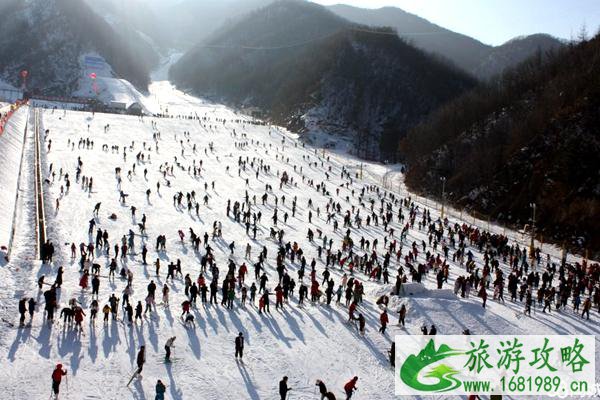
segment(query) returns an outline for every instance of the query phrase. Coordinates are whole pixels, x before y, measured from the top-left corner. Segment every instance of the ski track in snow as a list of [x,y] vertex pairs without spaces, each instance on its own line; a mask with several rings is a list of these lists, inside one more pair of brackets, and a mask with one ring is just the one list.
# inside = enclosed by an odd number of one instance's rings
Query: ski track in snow
[[[301,308],[296,305],[298,285],[291,305],[278,312],[272,300],[270,315],[258,314],[256,306],[240,307],[238,291],[234,310],[199,304],[192,312],[196,319],[196,328],[185,328],[179,318],[184,287],[182,278],[170,285],[170,308],[159,306],[151,318],[132,326],[116,322],[103,326],[101,311],[95,326],[89,324],[90,292],[80,290],[77,260],[71,260],[69,245],[95,240],[86,233],[95,203],[102,201],[97,228],[108,229],[111,248],[130,228],[136,232],[135,251],[139,253],[143,240],[147,243],[149,264],[157,257],[153,247],[157,234],[167,234],[167,253],[161,255],[161,277],[156,279],[153,265],[142,266],[140,254],[127,257],[126,264],[134,273],[132,305],[145,298],[148,280],[155,279],[159,298],[169,261],[181,260],[183,269],[195,282],[203,249],[196,255],[189,242],[189,226],[198,234],[211,233],[213,220],[223,222],[223,238],[211,242],[222,281],[230,257],[228,244],[235,240],[235,265],[245,261],[249,270],[247,284],[254,280],[253,262],[264,244],[268,247],[267,268],[271,290],[276,286],[275,256],[278,244],[269,238],[274,201],[272,193],[266,206],[259,201],[268,182],[277,194],[286,196],[285,206],[280,203],[279,227],[285,231],[284,241],[298,242],[308,261],[317,256],[316,246],[307,242],[309,197],[322,212],[318,218],[314,209],[312,229],[320,228],[338,247],[344,231],[342,215],[338,232],[325,223],[325,203],[330,199],[302,182],[302,174],[320,184],[329,165],[333,168],[327,187],[335,201],[347,206],[346,196],[356,203],[349,189],[341,188],[339,197],[334,190],[346,180],[339,179],[342,166],[356,172],[361,161],[338,153],[320,167],[321,149],[303,148],[296,135],[278,128],[231,121],[248,119],[220,105],[215,105],[179,92],[166,82],[153,83],[150,97],[156,106],[175,114],[207,116],[204,128],[197,120],[147,118],[57,110],[41,111],[42,132],[49,128],[44,150],[52,139],[52,148],[42,156],[42,169],[47,174],[51,162],[57,174],[55,181],[45,186],[48,233],[57,250],[53,266],[34,261],[34,237],[33,172],[22,173],[23,192],[18,207],[14,255],[10,263],[0,269],[2,281],[3,317],[15,314],[20,295],[42,297],[35,284],[41,274],[51,283],[60,262],[65,268],[64,283],[58,299],[62,307],[74,296],[88,313],[82,336],[64,327],[60,321],[50,328],[41,324],[41,303],[31,329],[14,329],[3,323],[0,329],[1,364],[4,372],[0,390],[15,399],[42,399],[49,395],[51,372],[55,363],[62,362],[70,374],[61,387],[61,399],[153,399],[156,378],[167,384],[166,399],[276,399],[278,380],[288,374],[292,399],[317,399],[314,382],[321,378],[340,399],[344,383],[356,374],[360,377],[355,399],[392,399],[394,390],[393,373],[386,356],[395,334],[419,334],[421,325],[435,323],[439,333],[458,334],[467,327],[477,334],[581,333],[599,335],[597,311],[588,322],[569,312],[541,314],[536,307],[533,318],[520,316],[524,303],[500,304],[490,298],[484,312],[479,298],[459,299],[451,293],[455,277],[463,271],[451,261],[451,277],[445,291],[437,292],[434,274],[425,277],[425,285],[430,291],[403,299],[393,298],[390,309],[394,312],[402,301],[408,305],[407,329],[395,325],[397,314],[391,311],[387,336],[378,333],[380,308],[374,304],[378,296],[391,291],[392,286],[368,281],[359,271],[358,278],[365,283],[365,301],[359,309],[367,319],[367,334],[362,338],[347,321],[346,307],[307,304]],[[263,213],[256,242],[246,235],[244,226],[225,216],[226,200],[242,201],[246,190],[257,197],[257,209]],[[197,178],[175,167],[169,188],[158,169],[163,162],[173,163],[174,157],[186,167],[203,159],[202,177]],[[356,180],[351,187],[358,193],[364,184],[381,184],[390,167],[365,162],[364,181]],[[201,205],[199,218],[173,206],[173,195],[194,190]],[[237,163],[238,157],[263,159],[271,168],[270,175],[261,171],[258,181],[249,165],[239,178]],[[113,291],[119,298],[126,284],[117,277],[114,281],[101,278],[100,309]],[[125,386],[134,369],[138,345],[146,343],[147,351],[143,377]],[[380,239],[378,255],[382,256],[383,228],[373,226],[352,230],[352,238]],[[78,155],[83,162],[82,175],[94,177],[93,193],[86,193],[74,179]],[[131,180],[126,177],[144,143],[152,145],[151,162],[139,163]],[[243,364],[234,361],[233,340],[240,330],[247,337]],[[24,171],[32,171],[33,136],[31,119],[25,146]],[[166,338],[176,335],[173,364],[162,363]],[[62,197],[57,173],[61,168],[71,176],[71,191]],[[121,166],[122,190],[129,195],[126,206],[120,204],[114,169]],[[288,172],[298,187],[286,186],[280,191],[277,173]],[[411,230],[405,246],[428,239],[425,231]],[[137,225],[143,213],[147,215],[147,237],[140,237]],[[107,275],[109,258],[98,252],[94,259],[102,265],[101,275]],[[154,151],[152,120],[161,134],[158,153]],[[80,137],[94,140],[94,149],[77,149]],[[296,279],[299,264],[285,260],[290,276]],[[244,132],[249,145],[245,150],[234,146]],[[252,260],[243,259],[246,242],[252,244]],[[122,146],[136,143],[123,162]],[[472,247],[478,267],[484,264],[482,254]],[[298,197],[296,218],[291,216],[292,197]],[[316,261],[319,282],[324,266],[324,258]],[[331,270],[337,288],[342,273],[336,268]],[[137,206],[137,220],[131,220],[130,206]],[[303,156],[319,162],[319,167],[309,166]],[[200,200],[206,192],[210,196],[208,208]],[[182,244],[177,235],[179,228],[187,235]],[[111,153],[110,145],[120,145],[119,154]],[[291,214],[287,224],[283,224],[283,211]],[[214,153],[203,151],[214,141]],[[147,203],[145,193],[149,187],[153,191]],[[113,212],[119,217],[115,222],[107,218]],[[181,155],[180,139],[184,141],[185,156]],[[143,179],[143,168],[148,168],[148,180]],[[54,208],[56,198],[60,198],[60,210]],[[389,271],[398,268],[394,257]],[[160,195],[156,191],[156,181],[161,181]],[[192,154],[192,145],[197,144],[198,154]],[[395,220],[396,238],[401,229]],[[190,143],[182,134],[190,131]],[[103,143],[109,146],[109,152],[102,151]],[[214,121],[218,118],[228,120],[225,124]],[[431,209],[434,220],[440,213]],[[75,141],[75,150],[66,144]],[[102,128],[110,123],[107,134]]]

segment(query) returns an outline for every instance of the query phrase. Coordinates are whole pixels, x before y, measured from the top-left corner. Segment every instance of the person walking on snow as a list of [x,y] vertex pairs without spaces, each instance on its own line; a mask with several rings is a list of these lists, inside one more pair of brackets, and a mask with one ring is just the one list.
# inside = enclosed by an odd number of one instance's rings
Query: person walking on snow
[[83,331],[82,323],[83,321],[83,317],[87,315],[85,313],[81,307],[76,307],[74,311],[74,317],[76,325],[76,330],[78,327],[80,332]]
[[405,318],[407,310],[405,304],[402,304],[402,305],[399,312],[399,320],[398,325],[402,325],[402,327],[405,327]]
[[279,393],[281,397],[281,400],[286,400],[287,396],[287,393],[292,389],[287,386],[288,377],[286,376],[284,376],[282,380],[279,383]]
[[379,332],[380,332],[385,335],[385,332],[387,324],[389,321],[388,315],[386,310],[384,310],[380,316],[380,320],[381,326],[379,330]]
[[37,303],[33,298],[30,298],[28,302],[28,310],[30,317],[30,322],[32,322],[33,318],[33,317]]
[[190,308],[191,304],[189,300],[185,300],[182,304],[182,312],[181,317],[182,319],[185,314],[189,315],[190,311]]
[[350,400],[352,396],[354,391],[357,390],[356,383],[358,381],[358,377],[356,376],[349,381],[344,385],[344,389],[346,396],[346,400]]
[[487,293],[486,289],[484,285],[482,285],[479,292],[479,297],[483,298],[482,299],[482,307],[484,308],[486,307],[487,297]]
[[52,390],[55,396],[55,399],[58,399],[60,384],[61,384],[62,376],[66,376],[67,375],[67,371],[62,369],[62,364],[57,364],[55,369],[52,374]]
[[241,361],[243,356],[244,342],[244,337],[242,332],[239,332],[239,335],[236,337],[235,342],[235,357],[237,361],[238,356],[238,354]]
[[583,311],[581,315],[581,319],[582,318],[587,315],[587,320],[589,320],[589,312],[591,308],[592,302],[591,304],[591,300],[588,296],[584,302],[583,305]]
[[315,386],[318,386],[319,388],[319,392],[321,396],[321,400],[324,400],[328,392],[327,393],[327,388],[324,382],[320,380],[317,380]]
[[20,326],[23,326],[24,324],[25,319],[25,315],[27,311],[27,301],[28,299],[24,297],[19,302],[18,306],[20,317]]
[[167,308],[169,304],[169,292],[170,290],[167,284],[163,285],[162,294],[163,292],[163,306],[164,304]]
[[164,395],[166,391],[166,387],[160,379],[157,381],[156,388],[155,386],[156,393],[155,400],[164,400]]

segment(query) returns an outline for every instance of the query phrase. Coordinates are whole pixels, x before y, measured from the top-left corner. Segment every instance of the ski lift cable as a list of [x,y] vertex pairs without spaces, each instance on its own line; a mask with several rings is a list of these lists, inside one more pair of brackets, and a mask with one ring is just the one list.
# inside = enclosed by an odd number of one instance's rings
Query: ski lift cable
[[226,49],[260,50],[279,50],[304,46],[314,42],[326,39],[348,31],[366,33],[389,36],[394,36],[398,37],[405,36],[429,35],[434,34],[444,34],[444,32],[406,32],[398,33],[394,31],[380,31],[355,28],[350,28],[338,31],[302,42],[278,46],[254,46],[232,45],[208,44],[197,46],[203,48]]

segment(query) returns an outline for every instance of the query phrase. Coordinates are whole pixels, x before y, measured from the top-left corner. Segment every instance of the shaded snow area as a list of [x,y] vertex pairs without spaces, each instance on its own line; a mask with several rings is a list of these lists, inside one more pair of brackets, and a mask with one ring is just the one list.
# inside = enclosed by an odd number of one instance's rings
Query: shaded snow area
[[[316,279],[322,284],[326,255],[317,256],[324,237],[332,240],[332,253],[340,251],[346,230],[343,226],[345,211],[359,208],[363,226],[349,228],[358,256],[373,252],[360,249],[359,239],[378,240],[377,261],[383,263],[385,235],[383,223],[366,225],[373,199],[375,214],[379,214],[380,196],[394,202],[379,185],[393,168],[365,162],[360,180],[360,160],[302,145],[296,135],[275,127],[257,125],[230,110],[178,92],[167,81],[152,84],[148,101],[164,112],[200,118],[150,118],[41,109],[41,130],[49,130],[43,147],[42,168],[49,182],[45,185],[48,234],[56,248],[53,263],[45,265],[32,261],[31,250],[35,243],[30,220],[33,207],[24,200],[21,204],[15,254],[10,263],[1,269],[3,317],[0,333],[0,362],[3,367],[0,391],[15,399],[46,399],[50,393],[50,375],[56,363],[61,362],[68,372],[68,382],[62,383],[60,399],[154,399],[157,378],[167,384],[166,399],[276,399],[278,381],[287,374],[292,399],[318,399],[314,381],[321,378],[338,398],[344,398],[342,386],[355,375],[359,377],[355,400],[393,399],[394,381],[387,354],[395,335],[419,334],[421,326],[435,324],[439,334],[459,334],[466,328],[477,334],[523,334],[564,333],[599,334],[597,310],[587,322],[569,309],[544,315],[536,304],[530,318],[523,315],[523,303],[493,301],[491,288],[486,310],[472,290],[469,299],[454,295],[454,280],[467,272],[449,254],[450,277],[439,291],[434,271],[425,276],[422,284],[407,282],[400,297],[390,296],[390,325],[385,335],[378,332],[381,309],[375,300],[392,292],[398,267],[402,266],[414,240],[419,246],[418,264],[425,261],[420,242],[425,241],[428,250],[445,258],[440,244],[435,251],[429,243],[427,232],[416,222],[403,241],[403,257],[390,260],[390,285],[374,281],[357,269],[353,275],[364,284],[364,297],[356,312],[365,315],[367,329],[363,337],[349,321],[343,295],[341,304],[308,301],[298,306],[298,271],[302,263],[287,256],[282,263],[297,284],[294,293],[280,311],[271,296],[270,313],[258,314],[257,303],[241,304],[241,290],[236,286],[233,310],[221,305],[221,286],[231,259],[237,272],[242,262],[249,266],[245,286],[255,283],[254,268],[263,245],[268,250],[264,266],[272,293],[278,281],[276,266],[278,240],[270,237],[270,228],[284,231],[282,243],[297,243],[307,261],[304,282],[310,286],[310,260],[316,259]],[[109,252],[95,248],[89,262],[100,264],[99,308],[103,307],[112,293],[121,298],[128,282],[118,276],[122,267],[132,273],[131,304],[144,303],[151,279],[157,284],[157,305],[134,324],[129,324],[119,303],[118,319],[103,323],[101,310],[95,324],[90,322],[91,289],[80,288],[80,243],[95,242],[97,229],[108,232]],[[205,231],[219,272],[218,306],[199,303],[191,309],[196,326],[186,326],[181,318],[185,286],[181,275],[167,281],[168,263],[180,261],[182,272],[196,282],[207,252],[203,238]],[[51,285],[60,266],[64,267],[64,283],[57,292],[60,311],[73,297],[85,311],[82,333],[66,325],[58,316],[53,324],[43,322],[44,297],[36,283],[42,274]],[[262,213],[256,234],[226,214],[227,201],[244,203],[247,192],[252,213]],[[18,325],[17,302],[23,296],[33,297],[40,302],[31,327],[13,328],[6,321]],[[107,278],[115,247],[132,230],[133,246],[123,259],[119,253],[116,278]],[[409,207],[393,204],[393,237],[399,249],[403,224],[398,221],[398,208],[408,219]],[[146,347],[146,361],[141,376],[126,386],[135,368],[137,351],[143,343]],[[246,340],[243,363],[234,358],[234,338],[242,331]],[[164,363],[164,342],[176,335],[172,363]],[[349,266],[329,268],[337,290]],[[327,203],[340,204],[335,216],[339,227],[327,222]],[[400,303],[407,305],[406,329],[396,325]],[[24,168],[31,168],[32,146],[30,130],[26,144]],[[485,265],[482,250],[469,244],[477,267]],[[156,236],[166,235],[166,251],[156,252]],[[203,240],[196,252],[191,242],[190,227]],[[169,306],[161,299],[164,284],[170,288]],[[221,224],[223,237],[212,237],[214,223]],[[430,201],[428,209],[434,222],[440,214]],[[280,179],[285,171],[291,180],[280,188]],[[83,187],[84,178],[93,178],[92,190]],[[148,266],[142,263],[142,247],[146,245]],[[215,275],[209,266],[205,275],[207,284]],[[173,200],[179,191],[184,195],[180,206]],[[309,228],[315,233],[314,243],[306,239]],[[415,216],[421,220],[424,207],[420,204]],[[194,192],[190,210],[185,196]],[[508,274],[508,265],[500,258],[500,267]],[[77,247],[75,258],[71,258],[71,242]],[[278,209],[277,227],[273,225],[273,212]],[[245,254],[246,244],[252,246],[249,258]],[[153,263],[160,259],[159,277]],[[295,217],[291,208],[295,197],[297,201]],[[23,173],[22,180],[32,179],[30,173]],[[101,202],[96,218],[92,209]],[[121,168],[119,186],[115,168]],[[140,229],[145,214],[145,234]],[[90,220],[96,225],[88,235]],[[120,190],[126,195],[124,204],[120,198]],[[65,173],[71,184],[67,192]],[[352,179],[341,173],[345,167]],[[77,177],[78,159],[82,173]],[[558,263],[555,252],[550,261]],[[235,243],[233,255],[228,245]]]
[[[0,247],[6,247],[8,250],[13,223],[14,213],[17,196],[16,196],[18,184],[19,172],[22,157],[25,128],[28,112],[28,107],[24,106],[15,112],[8,121],[3,132],[0,135],[0,180],[2,189],[0,191],[0,226]],[[5,111],[0,108],[0,112]]]

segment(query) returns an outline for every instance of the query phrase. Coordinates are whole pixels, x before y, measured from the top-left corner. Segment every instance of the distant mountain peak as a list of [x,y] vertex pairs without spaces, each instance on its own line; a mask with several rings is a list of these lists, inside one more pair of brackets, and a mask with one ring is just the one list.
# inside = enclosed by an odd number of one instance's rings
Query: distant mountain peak
[[389,6],[376,9],[366,9],[345,5],[334,5],[327,8],[337,14],[353,22],[371,26],[390,26],[395,29],[399,35],[423,50],[437,55],[451,62],[465,71],[482,80],[486,80],[519,63],[531,55],[539,48],[543,51],[562,45],[560,41],[547,34],[537,34],[518,37],[499,46],[494,47],[484,44],[478,40],[436,25],[423,18],[405,11],[399,8]]

